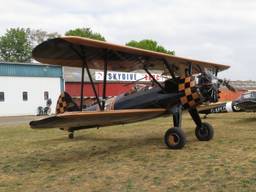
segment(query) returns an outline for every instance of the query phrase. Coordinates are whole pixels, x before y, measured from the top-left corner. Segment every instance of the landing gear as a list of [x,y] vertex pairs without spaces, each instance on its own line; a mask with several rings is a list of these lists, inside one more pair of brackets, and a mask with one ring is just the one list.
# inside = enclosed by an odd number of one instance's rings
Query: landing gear
[[186,143],[186,138],[184,133],[181,128],[175,127],[173,128],[171,128],[167,130],[164,137],[164,141],[168,148],[173,149],[180,149],[184,147]]
[[74,131],[69,131],[68,137],[69,139],[73,139],[74,137]]
[[[170,109],[170,113],[174,114],[173,115],[173,120],[174,128],[171,128],[167,130],[164,136],[164,141],[168,148],[173,149],[180,149],[184,147],[186,143],[186,138],[184,133],[181,128],[182,114],[182,107],[181,105],[177,105]],[[198,112],[196,108],[191,108],[188,110],[192,118],[196,125],[195,134],[198,140],[201,141],[208,141],[212,139],[214,135],[214,131],[212,126],[208,123],[202,123],[201,119]]]
[[208,123],[202,123],[200,128],[198,125],[195,130],[195,134],[198,140],[201,141],[208,141],[212,139],[214,135],[214,130],[212,126]]
[[186,138],[184,133],[181,128],[182,110],[182,106],[180,105],[178,105],[170,109],[170,111],[173,115],[173,121],[174,127],[167,130],[164,136],[164,141],[168,148],[171,149],[181,149],[185,146],[186,142]]
[[208,123],[202,123],[201,119],[196,109],[195,108],[191,108],[190,110],[189,108],[189,112],[192,118],[197,126],[195,130],[195,134],[198,140],[201,141],[208,141],[212,139],[214,135],[214,131],[212,126]]

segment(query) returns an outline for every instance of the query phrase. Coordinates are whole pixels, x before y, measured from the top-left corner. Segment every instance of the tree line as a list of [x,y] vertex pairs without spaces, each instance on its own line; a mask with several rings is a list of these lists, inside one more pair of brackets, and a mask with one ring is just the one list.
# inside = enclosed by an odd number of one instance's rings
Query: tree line
[[[34,47],[39,44],[48,39],[56,38],[62,35],[56,32],[52,33],[39,29],[21,28],[11,28],[6,30],[5,34],[0,37],[0,61],[7,62],[32,62],[32,56],[31,54]],[[140,48],[154,51],[161,52],[173,55],[176,53],[167,49],[160,45],[158,42],[151,39],[146,39],[139,41],[131,40],[124,45],[128,46]],[[93,31],[89,28],[75,28],[77,29],[72,29],[65,32],[65,36],[77,36],[89,38],[98,40],[102,41],[106,41],[105,37],[99,33]]]

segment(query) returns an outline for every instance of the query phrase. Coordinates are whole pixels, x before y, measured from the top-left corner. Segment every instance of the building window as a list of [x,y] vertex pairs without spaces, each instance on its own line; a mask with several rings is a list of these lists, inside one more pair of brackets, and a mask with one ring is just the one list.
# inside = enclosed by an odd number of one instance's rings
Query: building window
[[46,91],[44,93],[44,100],[48,100],[49,98],[49,93],[50,92]]
[[28,99],[28,92],[24,92],[26,91],[22,92],[23,101],[27,101]]
[[4,92],[0,92],[0,102],[3,102],[5,100],[4,96]]

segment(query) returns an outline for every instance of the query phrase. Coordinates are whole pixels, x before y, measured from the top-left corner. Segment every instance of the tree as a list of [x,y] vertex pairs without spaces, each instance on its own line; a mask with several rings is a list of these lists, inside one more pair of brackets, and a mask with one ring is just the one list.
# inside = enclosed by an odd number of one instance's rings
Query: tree
[[176,54],[174,53],[176,52],[172,51],[166,49],[162,46],[157,43],[156,41],[149,39],[144,39],[146,40],[136,41],[133,40],[125,44],[128,46],[144,49],[158,52],[166,53],[172,55]]
[[40,29],[35,30],[31,30],[29,29],[30,40],[32,41],[33,47],[39,44],[48,39],[57,38],[55,37],[60,37],[61,35],[56,32],[52,33],[49,33]]
[[21,28],[9,28],[11,29],[7,29],[6,33],[2,36],[0,38],[0,58],[2,61],[13,62],[30,62],[31,60],[32,43],[29,37],[29,29]]
[[94,32],[89,28],[75,28],[77,29],[70,30],[65,33],[66,36],[77,36],[84,37],[88,38],[102,41],[106,41],[104,37],[99,33]]

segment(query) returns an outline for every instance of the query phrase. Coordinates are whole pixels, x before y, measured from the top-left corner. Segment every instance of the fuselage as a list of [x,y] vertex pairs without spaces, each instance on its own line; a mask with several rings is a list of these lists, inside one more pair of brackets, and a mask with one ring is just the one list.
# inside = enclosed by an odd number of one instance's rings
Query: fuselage
[[[115,97],[106,100],[105,103],[105,110],[110,110],[131,109],[138,109],[157,108],[166,108],[166,109],[170,108],[178,103],[181,95],[177,90],[173,90],[169,91],[167,89],[163,90],[160,87],[156,86],[154,87],[144,87],[143,89],[135,91],[132,93],[125,93]],[[85,107],[85,111],[92,111],[99,110],[98,104],[95,104],[86,108]]]

